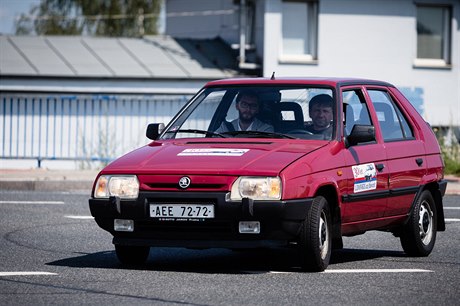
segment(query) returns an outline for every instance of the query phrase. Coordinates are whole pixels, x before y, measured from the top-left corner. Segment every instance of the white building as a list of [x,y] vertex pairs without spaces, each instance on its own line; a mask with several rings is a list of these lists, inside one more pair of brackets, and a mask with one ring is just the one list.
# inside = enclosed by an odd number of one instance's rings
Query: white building
[[379,79],[392,83],[400,89],[430,124],[443,127],[460,126],[460,1],[455,0],[243,0],[166,0],[166,33],[172,36],[209,38],[219,36],[236,48],[245,45],[240,51],[240,68],[248,69],[260,67],[261,76],[269,77],[274,71],[277,76],[337,76]]

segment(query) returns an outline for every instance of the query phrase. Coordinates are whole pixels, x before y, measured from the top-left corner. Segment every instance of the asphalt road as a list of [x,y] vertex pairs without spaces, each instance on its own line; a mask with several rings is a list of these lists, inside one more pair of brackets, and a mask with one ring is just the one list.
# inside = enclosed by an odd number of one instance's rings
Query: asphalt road
[[202,250],[152,248],[147,264],[141,268],[134,269],[122,268],[117,261],[111,242],[111,235],[100,229],[90,217],[87,201],[88,194],[41,192],[0,192],[0,305],[39,305],[124,304],[233,305],[343,304],[364,305],[458,305],[460,298],[460,196],[445,196],[445,214],[447,221],[447,231],[438,233],[435,249],[429,257],[421,258],[405,257],[398,240],[388,233],[370,232],[357,237],[345,238],[345,249],[334,253],[331,264],[325,273],[303,273],[297,267],[293,251],[287,250],[253,251],[233,251],[220,249]]

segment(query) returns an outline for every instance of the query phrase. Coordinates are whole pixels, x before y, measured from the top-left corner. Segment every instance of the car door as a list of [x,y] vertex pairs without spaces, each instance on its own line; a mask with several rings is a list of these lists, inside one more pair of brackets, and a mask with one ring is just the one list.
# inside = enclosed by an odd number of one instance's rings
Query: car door
[[[348,231],[354,231],[365,230],[371,224],[365,222],[383,217],[387,206],[388,184],[389,173],[386,165],[386,153],[381,139],[377,138],[376,141],[349,146],[344,152],[345,160],[345,166],[343,173],[347,181],[347,192],[342,198],[343,202],[342,209],[342,221],[344,234]],[[350,134],[353,126],[357,124],[364,125],[373,125],[373,120],[370,115],[368,102],[365,97],[363,87],[346,87],[342,89],[342,100],[344,113],[344,131],[345,137]]]
[[390,92],[386,87],[368,87],[367,92],[374,107],[377,116],[384,145],[387,157],[387,167],[390,174],[389,186],[390,196],[385,214],[385,216],[392,216],[405,215],[409,210],[417,192],[422,178],[426,171],[426,162],[424,158],[424,145],[416,133],[417,130],[398,101]]

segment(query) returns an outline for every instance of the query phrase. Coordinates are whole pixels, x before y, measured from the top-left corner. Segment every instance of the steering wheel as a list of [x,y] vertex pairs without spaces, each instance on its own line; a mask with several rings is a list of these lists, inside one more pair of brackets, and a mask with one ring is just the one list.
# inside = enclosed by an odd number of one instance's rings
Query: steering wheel
[[289,134],[303,134],[312,136],[314,135],[313,133],[303,129],[293,129],[295,130],[291,130],[286,133]]

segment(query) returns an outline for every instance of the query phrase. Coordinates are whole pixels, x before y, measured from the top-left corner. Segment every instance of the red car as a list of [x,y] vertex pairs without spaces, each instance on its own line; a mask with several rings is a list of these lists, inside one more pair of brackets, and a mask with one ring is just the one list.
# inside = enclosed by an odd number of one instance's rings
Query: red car
[[168,124],[149,124],[146,135],[152,142],[116,160],[102,170],[95,181],[89,205],[97,225],[112,234],[117,256],[123,264],[141,264],[146,261],[151,247],[226,248],[297,247],[301,266],[307,271],[321,271],[327,268],[333,248],[342,248],[342,237],[361,234],[369,230],[387,231],[400,238],[403,249],[409,256],[428,256],[434,247],[437,231],[445,230],[442,199],[446,188],[443,172],[444,165],[436,138],[429,126],[396,87],[386,82],[362,79],[328,78],[268,79],[221,79],[206,84]]

